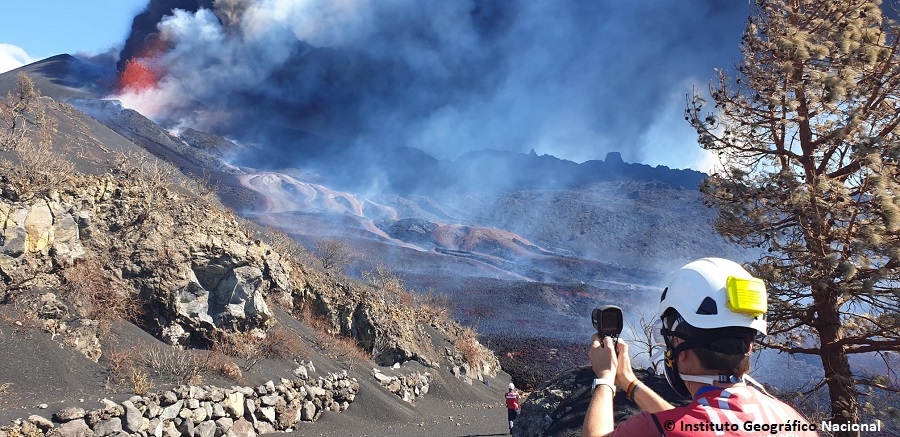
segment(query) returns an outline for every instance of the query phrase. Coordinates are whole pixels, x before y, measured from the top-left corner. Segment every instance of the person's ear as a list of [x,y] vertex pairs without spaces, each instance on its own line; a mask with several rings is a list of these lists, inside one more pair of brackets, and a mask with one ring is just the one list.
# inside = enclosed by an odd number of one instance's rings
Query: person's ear
[[[676,359],[681,360],[679,361],[683,363],[687,358],[688,357],[684,354],[689,350],[683,350],[677,353]],[[684,342],[684,340],[678,337],[674,337],[672,340],[672,345],[673,349],[676,349],[680,344]]]

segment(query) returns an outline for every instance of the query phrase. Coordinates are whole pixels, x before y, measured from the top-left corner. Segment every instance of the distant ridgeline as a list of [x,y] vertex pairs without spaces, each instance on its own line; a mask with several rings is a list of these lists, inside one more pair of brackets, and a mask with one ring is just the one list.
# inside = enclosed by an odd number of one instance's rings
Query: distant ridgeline
[[577,188],[597,182],[614,181],[658,181],[669,185],[674,188],[697,189],[700,182],[705,178],[706,174],[688,169],[684,170],[672,169],[665,166],[652,167],[646,164],[624,163],[620,152],[608,152],[604,160],[590,160],[580,164],[547,154],[539,156],[533,150],[528,154],[490,150],[469,153],[459,158],[454,164],[458,166],[471,167],[475,175],[481,175],[490,186],[500,181],[492,181],[490,177],[505,176],[497,170],[507,170],[506,175],[517,181],[520,188]]
[[[392,191],[403,194],[438,194],[443,191],[463,192],[492,190],[501,191],[513,191],[527,189],[582,189],[593,183],[613,181],[635,181],[660,182],[675,188],[694,190],[707,175],[690,169],[680,170],[661,166],[653,167],[643,164],[625,163],[619,152],[609,152],[604,160],[590,160],[580,164],[547,154],[538,156],[533,149],[529,154],[499,150],[482,150],[465,153],[456,160],[439,160],[416,148],[401,147],[376,155],[355,153],[347,150],[337,159],[334,155],[319,161],[321,168],[327,168],[334,181],[348,189],[361,188],[353,185],[372,179],[386,180]],[[339,177],[346,169],[352,169],[354,173]]]
[[627,180],[637,180],[658,181],[668,184],[674,188],[697,189],[701,181],[707,177],[705,173],[689,169],[672,169],[666,166],[659,165],[654,167],[644,164],[623,162],[620,152],[608,152],[604,161],[591,160],[581,164],[584,173],[595,173],[594,177],[599,177],[596,173],[603,173],[612,180],[622,179]]
[[447,166],[458,174],[471,176],[466,179],[476,186],[504,189],[571,189],[582,188],[593,183],[611,181],[655,181],[667,184],[674,188],[697,189],[700,182],[705,178],[706,174],[692,170],[678,170],[662,166],[652,167],[648,165],[625,163],[619,152],[609,152],[604,160],[590,160],[580,164],[547,154],[538,156],[533,149],[529,154],[492,150],[469,152]]

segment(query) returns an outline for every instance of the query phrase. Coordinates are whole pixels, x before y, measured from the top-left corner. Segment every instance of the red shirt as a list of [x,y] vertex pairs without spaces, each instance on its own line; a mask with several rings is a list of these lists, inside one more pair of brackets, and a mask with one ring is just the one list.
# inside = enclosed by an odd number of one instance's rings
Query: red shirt
[[520,410],[519,401],[519,397],[517,393],[512,391],[506,393],[506,404],[508,409]]
[[[653,414],[643,412],[630,418],[619,425],[612,435],[633,437],[684,436],[727,436],[806,437],[819,435],[814,431],[807,430],[809,424],[805,418],[788,405],[750,386],[736,386],[725,389],[711,386],[699,390],[692,404]],[[772,433],[770,429],[780,426],[776,432]]]

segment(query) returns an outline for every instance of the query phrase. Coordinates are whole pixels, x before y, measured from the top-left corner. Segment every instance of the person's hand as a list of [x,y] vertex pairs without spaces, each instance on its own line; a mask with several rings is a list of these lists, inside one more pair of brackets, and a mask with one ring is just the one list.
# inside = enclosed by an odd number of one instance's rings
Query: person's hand
[[618,362],[612,339],[608,336],[601,339],[596,333],[592,337],[592,344],[589,353],[589,360],[596,377],[608,379],[616,376],[616,370]]
[[616,370],[615,383],[621,390],[626,390],[632,381],[636,379],[633,370],[630,357],[628,344],[621,340],[618,343],[617,366]]

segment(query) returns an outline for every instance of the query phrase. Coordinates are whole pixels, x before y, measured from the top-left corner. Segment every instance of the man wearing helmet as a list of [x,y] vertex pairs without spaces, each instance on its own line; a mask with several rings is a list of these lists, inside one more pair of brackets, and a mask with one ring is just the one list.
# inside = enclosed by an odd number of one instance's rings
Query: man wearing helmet
[[[752,343],[756,334],[766,334],[767,297],[764,283],[751,275],[737,263],[719,258],[704,258],[688,264],[678,270],[661,296],[659,318],[654,327],[654,335],[665,348],[665,375],[670,385],[679,395],[692,397],[693,402],[683,407],[674,407],[634,377],[626,343],[619,341],[617,351],[610,337],[600,338],[595,334],[589,356],[596,377],[591,401],[581,434],[585,436],[736,436],[740,435],[817,436],[814,428],[793,408],[769,395],[748,375]],[[635,401],[643,411],[613,428],[613,398],[617,387],[626,392],[626,397]]]
[[511,433],[514,426],[514,422],[516,419],[520,411],[519,398],[518,394],[515,389],[515,385],[511,382],[508,387],[508,391],[505,396],[508,413],[508,422],[509,428]]

